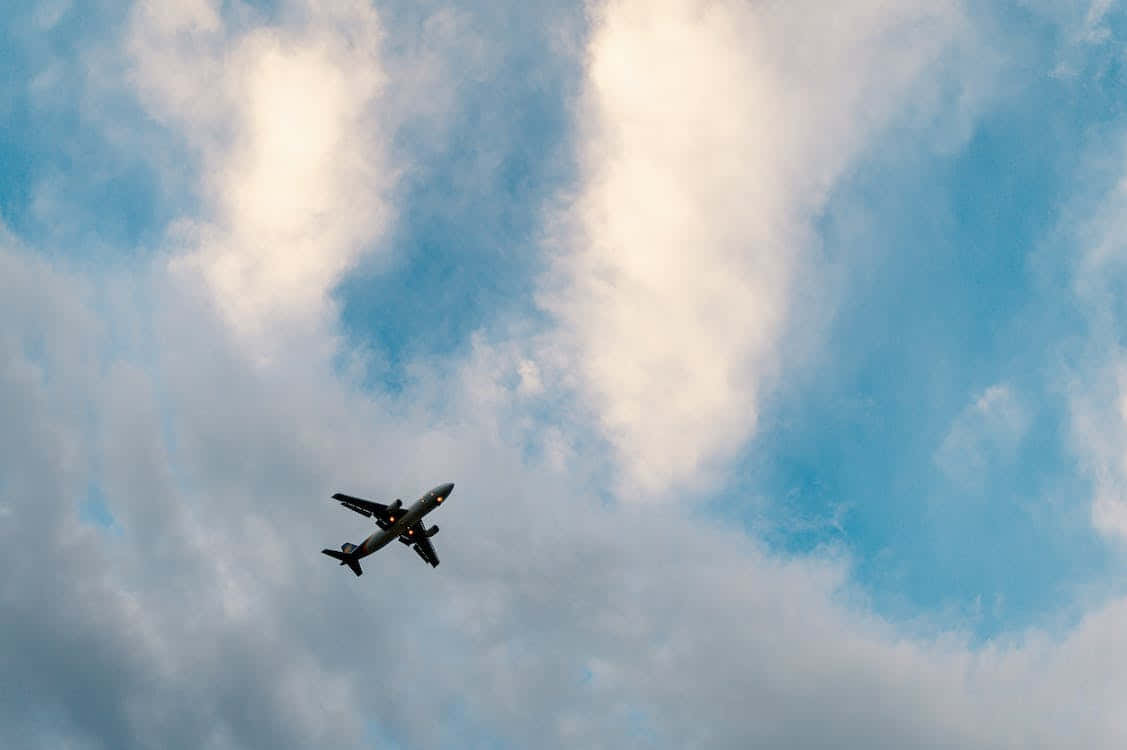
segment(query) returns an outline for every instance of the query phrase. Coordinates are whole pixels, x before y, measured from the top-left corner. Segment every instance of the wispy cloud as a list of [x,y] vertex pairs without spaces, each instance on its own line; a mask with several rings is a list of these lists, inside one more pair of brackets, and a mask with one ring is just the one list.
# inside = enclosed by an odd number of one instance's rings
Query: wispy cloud
[[1124,354],[1120,331],[1127,318],[1127,308],[1123,301],[1127,283],[1127,222],[1123,219],[1127,201],[1127,171],[1124,167],[1122,135],[1116,142],[1102,142],[1093,174],[1114,175],[1107,181],[1106,192],[1093,202],[1089,191],[1078,197],[1086,202],[1073,207],[1059,231],[1059,240],[1073,244],[1079,249],[1066,271],[1071,275],[1071,287],[1087,321],[1087,342],[1070,371],[1070,397],[1074,446],[1095,482],[1095,496],[1092,507],[1093,522],[1101,531],[1122,537],[1127,536],[1127,358]]
[[935,454],[935,461],[948,477],[967,487],[979,486],[985,473],[996,468],[995,464],[1007,465],[1012,462],[1019,444],[1030,424],[1030,415],[1010,385],[1002,383],[990,387],[972,401],[955,419]]

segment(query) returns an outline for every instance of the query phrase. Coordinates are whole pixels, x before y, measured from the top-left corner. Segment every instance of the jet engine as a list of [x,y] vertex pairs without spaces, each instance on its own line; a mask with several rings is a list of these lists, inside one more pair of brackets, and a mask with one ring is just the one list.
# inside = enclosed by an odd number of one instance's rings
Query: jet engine
[[426,537],[432,537],[438,533],[439,529],[438,525],[434,525],[425,531]]
[[397,498],[393,503],[388,506],[387,511],[389,521],[393,522],[401,515],[402,503],[401,499]]

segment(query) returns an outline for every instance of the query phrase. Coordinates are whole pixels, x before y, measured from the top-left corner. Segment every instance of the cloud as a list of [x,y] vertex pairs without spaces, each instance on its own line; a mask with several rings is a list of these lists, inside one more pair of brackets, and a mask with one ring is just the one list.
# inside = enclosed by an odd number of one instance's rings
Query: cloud
[[1025,0],[1024,4],[1033,10],[1037,16],[1051,21],[1062,37],[1060,46],[1057,52],[1058,62],[1050,75],[1062,79],[1088,78],[1095,71],[1097,77],[1113,72],[1118,53],[1113,30],[1117,4],[1115,0],[1069,0],[1065,2],[1047,2],[1043,0]]
[[1077,452],[1093,479],[1095,492],[1092,504],[1092,520],[1095,527],[1103,532],[1123,538],[1127,537],[1127,363],[1120,352],[1104,359],[1104,364],[1092,364],[1080,372],[1072,384],[1071,407],[1073,441]]
[[1121,538],[1127,536],[1127,357],[1124,353],[1119,332],[1127,316],[1127,307],[1122,303],[1127,284],[1127,224],[1122,217],[1127,205],[1127,162],[1122,134],[1114,141],[1101,141],[1098,159],[1085,165],[1094,184],[1104,183],[1104,192],[1092,203],[1089,192],[1077,197],[1064,215],[1055,240],[1076,247],[1063,271],[1070,276],[1071,288],[1086,322],[1086,338],[1067,374],[1073,446],[1095,485],[1091,519],[1097,529]]
[[199,153],[204,218],[185,218],[173,228],[175,240],[185,248],[175,265],[201,273],[234,327],[270,352],[264,340],[293,328],[299,331],[326,318],[329,291],[379,237],[390,217],[387,195],[396,177],[386,153],[388,116],[380,108],[385,79],[380,49],[383,31],[376,11],[367,2],[323,3],[312,1],[286,4],[281,23],[240,26],[222,16],[218,4],[205,0],[189,3],[151,1],[135,6],[128,41],[134,84],[150,114],[180,132]]
[[1109,29],[1103,25],[1103,21],[1114,4],[1114,0],[1093,0],[1084,19],[1084,40],[1092,43],[1105,41],[1109,38],[1111,33]]
[[1007,465],[1013,461],[1018,446],[1029,427],[1030,417],[1026,409],[1009,384],[1001,383],[988,388],[971,402],[955,419],[935,454],[935,461],[948,477],[967,487],[979,486],[985,473],[995,464]]
[[[745,536],[667,509],[602,505],[581,473],[526,457],[515,382],[507,386],[494,375],[510,353],[481,343],[455,374],[421,379],[403,401],[359,392],[333,376],[330,364],[294,357],[257,365],[182,276],[167,274],[158,266],[132,279],[160,292],[152,336],[161,342],[158,368],[149,372],[121,359],[103,370],[94,358],[66,373],[58,365],[75,349],[104,350],[105,338],[76,328],[54,338],[58,348],[37,367],[17,350],[5,348],[3,382],[8,443],[3,455],[4,497],[16,512],[0,530],[8,576],[1,591],[3,642],[22,645],[4,652],[3,668],[21,691],[5,705],[0,738],[26,746],[29,738],[97,740],[118,747],[363,745],[363,726],[374,720],[404,748],[440,743],[447,716],[461,716],[472,736],[493,736],[515,745],[610,747],[634,741],[632,715],[664,746],[870,747],[876,744],[919,747],[1117,747],[1125,738],[1119,722],[1124,669],[1113,648],[1127,618],[1122,602],[1096,610],[1060,642],[1031,631],[972,649],[960,634],[911,635],[871,615],[848,583],[846,560],[774,558]],[[391,498],[444,480],[459,482],[439,521],[443,566],[433,571],[394,549],[368,561],[363,579],[347,576],[315,551],[364,532],[326,499],[332,488]],[[24,297],[41,315],[4,317],[5,342],[75,312],[90,321],[89,282],[5,251],[5,300],[32,277]],[[74,502],[99,447],[107,501],[125,532],[111,544],[80,520]],[[88,405],[93,415],[53,407],[74,397]],[[99,439],[83,440],[91,415]]]
[[755,432],[763,395],[779,376],[782,362],[812,334],[793,328],[795,299],[801,294],[817,307],[822,284],[811,223],[835,185],[878,136],[894,126],[928,126],[940,108],[934,91],[943,89],[955,51],[987,65],[957,72],[955,86],[975,87],[963,81],[990,79],[990,55],[973,56],[974,34],[960,4],[852,2],[830,12],[810,4],[616,0],[591,7],[596,18],[586,55],[586,87],[577,117],[583,184],[561,204],[555,238],[560,248],[540,299],[559,324],[554,346],[594,408],[623,468],[624,482],[650,493],[701,479],[701,468],[734,455]]
[[[71,739],[119,747],[208,745],[245,746],[256,741],[292,742],[345,741],[358,726],[338,714],[348,702],[343,679],[317,678],[323,668],[298,652],[278,661],[276,631],[267,620],[252,626],[234,615],[259,599],[247,588],[230,597],[240,580],[222,558],[207,554],[225,517],[219,513],[203,527],[194,522],[191,497],[177,490],[159,423],[160,404],[152,375],[127,361],[116,360],[108,329],[122,322],[95,313],[96,285],[5,248],[1,254],[4,303],[21,306],[4,317],[1,389],[7,417],[3,435],[4,496],[15,511],[3,530],[7,576],[2,590],[5,643],[21,645],[3,652],[4,672],[19,688],[14,703],[6,701],[0,731],[7,745],[31,746]],[[99,532],[83,522],[77,500],[94,472],[104,477],[107,503],[124,530],[111,547],[101,545]],[[310,719],[306,706],[332,702]],[[327,692],[308,693],[314,683]]]

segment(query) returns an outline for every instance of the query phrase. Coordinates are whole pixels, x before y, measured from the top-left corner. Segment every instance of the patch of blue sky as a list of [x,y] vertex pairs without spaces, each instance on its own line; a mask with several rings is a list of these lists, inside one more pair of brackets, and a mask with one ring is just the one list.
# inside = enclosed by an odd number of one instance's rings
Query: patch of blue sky
[[[806,553],[825,545],[844,545],[855,561],[855,577],[881,613],[898,619],[945,612],[981,639],[1031,624],[1055,625],[1081,588],[1112,587],[1118,558],[1089,524],[1091,489],[1069,445],[1068,403],[1062,387],[1067,363],[1082,355],[1087,324],[1068,286],[1067,257],[1039,252],[1062,219],[1061,208],[1087,174],[1082,167],[1094,138],[1123,122],[1125,97],[1120,63],[1101,62],[1099,76],[1050,77],[1047,52],[1041,51],[1046,74],[1032,75],[979,122],[974,135],[957,154],[924,154],[904,162],[904,151],[874,154],[834,195],[819,228],[830,260],[856,258],[857,248],[878,248],[849,269],[849,281],[812,375],[791,386],[765,410],[757,440],[744,456],[739,474],[709,507],[709,512],[743,524],[781,553]],[[955,481],[936,456],[960,415],[990,388],[1002,384],[1027,413],[1027,424],[1005,450],[985,450],[972,481]],[[778,500],[766,507],[749,499],[755,494]]]
[[0,138],[0,217],[17,235],[46,252],[102,261],[114,260],[155,244],[168,221],[193,198],[155,170],[152,148],[172,151],[178,146],[143,113],[126,85],[91,85],[98,79],[125,81],[122,69],[91,70],[93,65],[121,65],[118,58],[98,53],[114,48],[127,26],[129,6],[111,2],[56,3],[30,4],[6,17],[0,27]]
[[399,743],[391,733],[379,722],[375,720],[367,720],[366,725],[365,740],[371,747],[389,750],[402,750],[403,745]]
[[629,706],[625,712],[625,727],[630,737],[636,742],[646,745],[651,745],[659,739],[653,714],[650,710],[637,706]]
[[47,343],[45,331],[32,331],[25,333],[21,340],[22,352],[27,361],[39,369],[44,381],[49,382],[51,369],[48,365]]
[[440,709],[438,720],[441,731],[441,738],[438,746],[443,749],[455,750],[459,748],[472,748],[476,750],[504,750],[512,746],[500,737],[483,726],[470,715],[464,702],[457,699]]
[[[396,688],[399,699],[408,704],[424,703],[431,706],[424,735],[432,746],[442,748],[505,748],[509,747],[484,718],[475,715],[470,704],[456,696],[451,696],[443,675],[432,670],[413,674],[411,679],[398,683]],[[401,614],[405,620],[419,621],[420,625],[413,633],[412,646],[407,649],[403,657],[411,662],[414,647],[426,650],[432,657],[437,655],[453,665],[471,644],[464,639],[452,638],[440,619],[434,618],[435,607],[441,607],[441,602],[427,597],[409,597],[402,601]],[[386,721],[370,720],[367,725],[366,740],[373,747],[409,747],[417,736],[408,723],[409,718],[397,714]]]
[[112,513],[101,488],[98,484],[91,482],[88,487],[86,497],[80,501],[78,511],[80,520],[115,536],[120,535],[123,530]]
[[[434,739],[438,748],[464,748],[478,750],[504,750],[510,746],[505,740],[472,716],[464,702],[454,699],[435,705],[433,717],[429,719],[428,736]],[[370,719],[366,725],[366,743],[375,748],[401,748],[411,744],[406,738],[410,736],[410,732],[406,732],[406,736],[400,736],[406,729]]]
[[[573,179],[574,166],[568,157],[571,117],[568,106],[580,72],[575,60],[545,53],[554,26],[536,20],[533,10],[518,2],[504,23],[492,23],[498,9],[466,7],[474,31],[499,29],[513,34],[502,39],[484,41],[505,50],[492,78],[459,80],[453,111],[440,137],[427,129],[404,128],[396,137],[395,150],[411,165],[402,182],[397,201],[400,213],[388,242],[393,260],[375,273],[362,269],[339,284],[343,326],[353,344],[360,343],[377,351],[381,366],[370,374],[371,385],[397,392],[407,383],[406,363],[424,357],[461,358],[470,350],[472,332],[505,325],[518,315],[530,325],[538,323],[533,294],[543,258],[541,252],[542,212],[546,199]],[[418,14],[401,9],[387,15],[393,25],[388,37],[394,44],[398,29],[419,22]]]

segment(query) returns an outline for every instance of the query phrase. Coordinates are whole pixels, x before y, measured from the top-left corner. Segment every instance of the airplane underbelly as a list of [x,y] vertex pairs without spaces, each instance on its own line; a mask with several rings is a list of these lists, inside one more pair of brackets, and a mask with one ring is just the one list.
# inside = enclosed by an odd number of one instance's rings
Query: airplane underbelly
[[385,529],[369,537],[362,545],[364,555],[370,554],[380,549],[390,543],[397,535],[390,533]]

